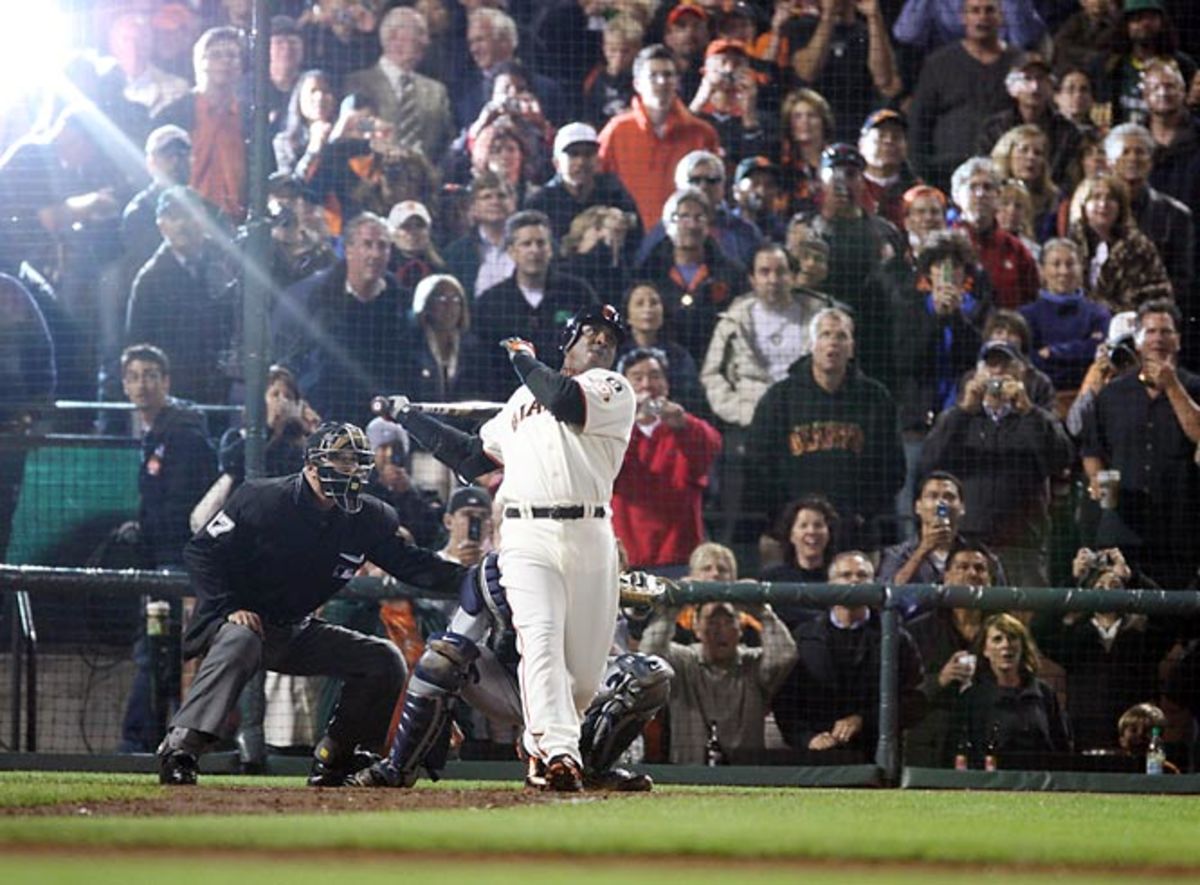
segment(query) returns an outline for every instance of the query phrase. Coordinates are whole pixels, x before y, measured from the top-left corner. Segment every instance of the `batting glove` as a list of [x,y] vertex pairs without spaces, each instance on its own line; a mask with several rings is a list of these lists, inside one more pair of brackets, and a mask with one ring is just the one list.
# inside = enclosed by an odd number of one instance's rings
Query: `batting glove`
[[536,358],[536,351],[534,346],[530,341],[517,337],[510,337],[504,339],[499,342],[501,347],[506,351],[510,359],[514,358],[518,353],[524,353]]

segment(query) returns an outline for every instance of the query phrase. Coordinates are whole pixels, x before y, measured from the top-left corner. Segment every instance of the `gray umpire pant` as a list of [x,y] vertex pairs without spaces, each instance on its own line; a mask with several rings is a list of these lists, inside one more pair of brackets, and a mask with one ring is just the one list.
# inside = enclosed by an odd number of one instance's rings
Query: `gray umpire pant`
[[185,729],[211,736],[219,735],[230,711],[235,707],[244,686],[260,668],[288,674],[333,676],[343,680],[342,692],[327,729],[327,735],[348,754],[357,745],[381,752],[393,710],[404,684],[406,669],[401,652],[390,642],[312,618],[300,625],[284,626],[264,624],[265,639],[247,627],[227,622],[219,628],[198,670],[187,696],[171,722],[171,729]]

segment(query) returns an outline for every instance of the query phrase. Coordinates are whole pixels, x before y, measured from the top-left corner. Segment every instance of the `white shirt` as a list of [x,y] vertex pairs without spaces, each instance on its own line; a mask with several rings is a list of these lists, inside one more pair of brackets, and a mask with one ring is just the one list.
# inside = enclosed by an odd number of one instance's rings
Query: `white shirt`
[[479,430],[485,452],[505,466],[504,478],[495,498],[500,505],[523,504],[542,506],[610,503],[613,484],[622,466],[636,411],[636,400],[628,381],[614,372],[596,368],[575,377],[585,396],[586,420],[582,427],[557,420],[524,385],[514,392],[502,410]]
[[759,299],[751,305],[750,317],[755,339],[754,343],[766,362],[768,374],[774,383],[786,378],[791,365],[811,349],[806,327],[811,314],[801,302],[793,301],[781,310],[769,306]]
[[515,272],[515,264],[503,245],[493,245],[482,233],[477,231],[482,245],[480,253],[480,266],[475,281],[475,297],[479,297],[487,289],[509,278]]
[[380,57],[378,65],[397,97],[402,93],[403,84],[407,81],[411,83],[412,74],[408,71],[403,70],[385,57]]

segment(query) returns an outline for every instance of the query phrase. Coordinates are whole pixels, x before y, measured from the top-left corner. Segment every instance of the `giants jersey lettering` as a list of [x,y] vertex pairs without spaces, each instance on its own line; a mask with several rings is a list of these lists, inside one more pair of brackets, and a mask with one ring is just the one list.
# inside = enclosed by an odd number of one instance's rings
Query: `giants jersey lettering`
[[486,452],[505,465],[504,479],[498,493],[498,501],[543,505],[610,502],[614,480],[621,468],[636,412],[636,399],[627,381],[620,375],[601,369],[592,369],[574,378],[586,396],[586,419],[582,427],[558,421],[523,385],[513,394],[502,410],[479,430]]

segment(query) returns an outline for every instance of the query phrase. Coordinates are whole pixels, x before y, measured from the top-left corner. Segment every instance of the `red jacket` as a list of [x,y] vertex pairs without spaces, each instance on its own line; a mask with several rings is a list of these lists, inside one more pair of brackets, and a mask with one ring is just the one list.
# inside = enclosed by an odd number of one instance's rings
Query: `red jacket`
[[635,425],[622,469],[615,482],[613,501],[613,522],[615,533],[625,545],[631,567],[685,564],[693,549],[705,539],[702,518],[702,493],[708,482],[708,473],[722,446],[720,433],[707,422],[688,414],[683,429],[673,431],[661,422],[648,437]]
[[616,174],[637,205],[644,229],[648,231],[659,222],[665,200],[675,191],[674,179],[675,167],[682,158],[693,150],[702,149],[721,155],[720,141],[715,128],[689,111],[677,97],[668,113],[661,138],[656,134],[639,96],[634,96],[631,110],[613,117],[599,134],[601,163],[603,171]]
[[995,307],[1015,310],[1021,305],[1033,302],[1037,297],[1040,281],[1039,270],[1036,262],[1018,238],[994,225],[989,233],[981,236],[972,225],[955,225],[967,231],[991,282],[995,293]]

